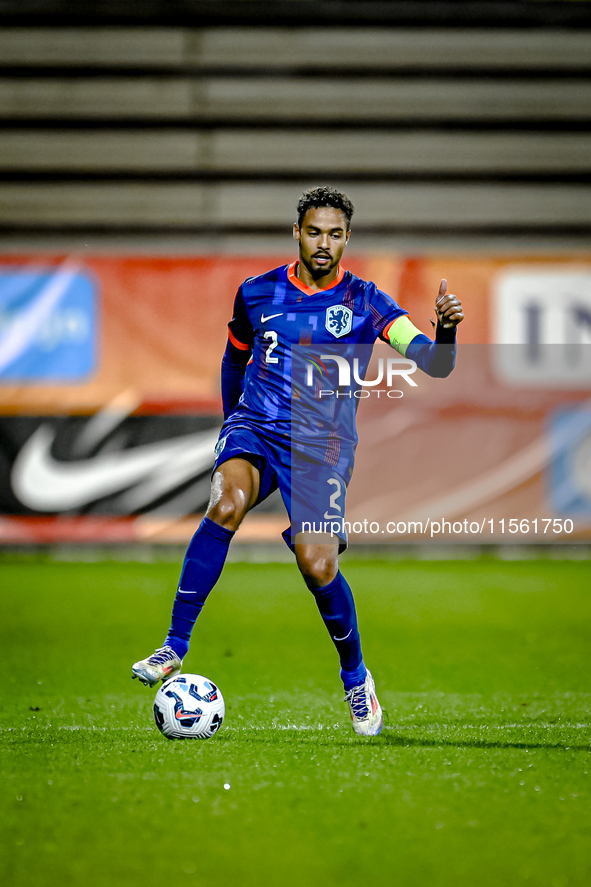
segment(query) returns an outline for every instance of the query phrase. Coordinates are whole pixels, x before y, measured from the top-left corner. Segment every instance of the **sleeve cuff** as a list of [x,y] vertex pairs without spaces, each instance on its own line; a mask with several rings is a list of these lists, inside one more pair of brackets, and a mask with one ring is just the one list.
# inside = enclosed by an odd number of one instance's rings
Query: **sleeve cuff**
[[450,327],[443,327],[438,321],[436,329],[435,342],[443,344],[454,344],[456,341],[456,326]]

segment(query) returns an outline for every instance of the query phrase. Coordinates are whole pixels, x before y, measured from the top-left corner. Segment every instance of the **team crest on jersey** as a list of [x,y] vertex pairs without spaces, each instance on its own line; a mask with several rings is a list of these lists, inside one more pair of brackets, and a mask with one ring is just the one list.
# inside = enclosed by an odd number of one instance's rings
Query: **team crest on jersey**
[[339,338],[347,334],[351,331],[352,325],[353,313],[351,309],[343,305],[334,305],[327,309],[325,325],[327,330],[337,338]]

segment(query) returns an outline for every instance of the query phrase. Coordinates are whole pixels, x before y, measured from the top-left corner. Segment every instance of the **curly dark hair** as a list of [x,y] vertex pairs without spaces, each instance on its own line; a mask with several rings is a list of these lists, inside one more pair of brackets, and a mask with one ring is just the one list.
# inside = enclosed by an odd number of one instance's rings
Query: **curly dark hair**
[[354,206],[346,195],[329,186],[321,186],[307,190],[303,193],[297,205],[298,221],[298,226],[301,227],[303,218],[307,210],[311,208],[328,207],[332,207],[343,212],[347,220],[347,227],[349,227],[354,210]]

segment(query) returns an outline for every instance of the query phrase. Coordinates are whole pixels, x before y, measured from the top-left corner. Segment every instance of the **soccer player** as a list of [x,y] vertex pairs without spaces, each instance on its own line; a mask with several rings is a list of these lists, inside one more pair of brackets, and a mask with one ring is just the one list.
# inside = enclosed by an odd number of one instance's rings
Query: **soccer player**
[[[338,554],[346,546],[345,533],[312,535],[302,531],[302,513],[315,525],[327,516],[344,515],[344,498],[352,470],[356,442],[354,397],[333,400],[328,421],[317,420],[329,399],[318,401],[318,388],[296,387],[297,351],[303,344],[352,356],[354,348],[366,347],[360,380],[376,338],[381,338],[431,376],[445,377],[452,371],[455,359],[455,328],[463,319],[461,305],[443,279],[434,305],[437,321],[434,343],[412,324],[406,311],[374,285],[342,269],[340,261],[349,238],[353,205],[345,195],[327,186],[305,191],[298,204],[294,235],[299,247],[298,261],[245,281],[238,290],[222,365],[222,396],[225,420],[216,448],[209,506],[187,550],[172,612],[172,623],[163,645],[153,655],[132,665],[132,676],[150,686],[179,674],[195,622],[221,573],[232,538],[248,511],[279,487],[292,524],[284,534],[339,655],[341,677],[356,734],[378,735],[382,727],[382,713],[372,676],[363,660],[355,606],[351,589],[339,569]],[[295,396],[300,416],[308,409],[309,421],[296,431],[292,421]]]

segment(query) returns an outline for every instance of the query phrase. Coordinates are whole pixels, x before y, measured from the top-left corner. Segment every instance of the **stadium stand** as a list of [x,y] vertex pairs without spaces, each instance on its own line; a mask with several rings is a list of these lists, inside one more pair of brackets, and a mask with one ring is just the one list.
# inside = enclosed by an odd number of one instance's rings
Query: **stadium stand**
[[591,222],[591,17],[587,3],[308,3],[211,2],[138,4],[30,2],[0,4],[0,112],[5,121],[0,137],[0,229],[9,241],[42,236],[234,235],[281,236],[293,214],[294,191],[327,180],[347,188],[359,210],[355,228],[361,235],[476,238],[491,243],[507,235],[551,245],[566,237],[571,244],[588,243]]

